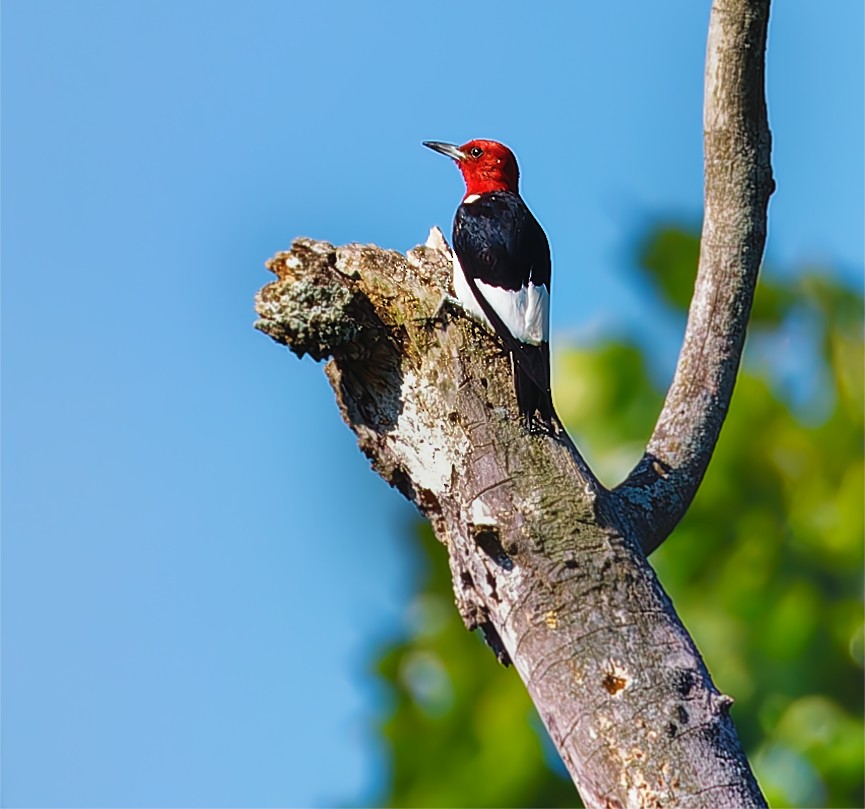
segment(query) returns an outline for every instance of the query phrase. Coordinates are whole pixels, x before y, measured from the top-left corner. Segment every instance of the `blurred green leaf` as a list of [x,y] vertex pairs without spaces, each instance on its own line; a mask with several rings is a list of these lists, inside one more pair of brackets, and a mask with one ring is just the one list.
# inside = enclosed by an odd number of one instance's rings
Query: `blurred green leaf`
[[670,224],[660,224],[649,230],[639,243],[637,254],[637,266],[646,276],[665,302],[680,311],[687,311],[691,298],[698,265],[700,248],[699,236],[695,233]]
[[[697,230],[684,229],[679,223],[663,223],[650,228],[639,241],[637,247],[636,267],[639,272],[657,292],[665,303],[682,313],[687,312],[692,296],[700,256],[700,236]],[[755,295],[751,313],[750,324],[752,328],[777,327],[789,313],[796,300],[796,292],[785,285],[768,281],[762,273]]]

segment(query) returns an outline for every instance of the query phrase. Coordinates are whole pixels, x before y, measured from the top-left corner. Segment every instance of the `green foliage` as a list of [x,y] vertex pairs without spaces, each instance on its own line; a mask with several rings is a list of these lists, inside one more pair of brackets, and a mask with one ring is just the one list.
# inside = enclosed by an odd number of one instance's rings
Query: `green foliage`
[[666,223],[657,225],[648,231],[638,246],[638,268],[645,273],[663,300],[677,309],[687,309],[690,301],[699,258],[699,240],[695,240],[692,233],[679,225]]
[[[828,274],[810,270],[788,279],[763,279],[753,313],[751,336],[729,416],[703,484],[685,520],[651,559],[720,688],[737,699],[732,713],[761,785],[772,806],[863,806],[863,655],[865,651],[863,612],[863,359],[863,301],[861,293],[839,285]],[[478,638],[465,632],[453,605],[445,552],[425,526],[419,529],[425,576],[412,606],[412,634],[388,649],[378,664],[393,701],[381,727],[391,753],[392,775],[387,803],[397,806],[573,806],[575,798],[515,672],[501,668]],[[556,400],[559,411],[596,471],[609,483],[617,482],[637,461],[657,415],[663,395],[652,382],[642,349],[622,342],[609,342],[590,348],[570,348],[557,355]],[[682,314],[689,303],[698,252],[695,234],[665,225],[652,231],[639,248],[640,270],[669,308]],[[775,357],[794,351],[803,338],[810,351],[779,364]],[[775,364],[794,367],[793,379],[781,379]]]

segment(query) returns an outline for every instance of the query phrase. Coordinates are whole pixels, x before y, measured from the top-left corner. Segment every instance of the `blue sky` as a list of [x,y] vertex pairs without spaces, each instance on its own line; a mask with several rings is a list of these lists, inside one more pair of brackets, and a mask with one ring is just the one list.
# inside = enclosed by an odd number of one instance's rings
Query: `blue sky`
[[[601,331],[649,335],[654,322],[626,265],[634,230],[649,219],[677,215],[698,219],[702,196],[701,98],[708,2],[550,3],[531,10],[524,3],[348,3],[5,0],[2,9],[2,248],[3,407],[2,614],[2,804],[9,806],[315,806],[373,801],[386,764],[369,726],[381,698],[366,671],[377,647],[402,627],[412,583],[410,508],[371,472],[338,415],[320,366],[296,359],[251,328],[253,292],[269,279],[262,263],[298,235],[409,249],[436,223],[447,231],[462,189],[454,166],[420,146],[420,140],[494,137],[510,144],[521,161],[524,195],[551,237],[555,266],[553,325],[559,341],[587,339]],[[821,263],[860,283],[863,264],[863,12],[860,0],[775,2],[769,43],[768,90],[778,191],[770,207],[769,262],[779,268]]]

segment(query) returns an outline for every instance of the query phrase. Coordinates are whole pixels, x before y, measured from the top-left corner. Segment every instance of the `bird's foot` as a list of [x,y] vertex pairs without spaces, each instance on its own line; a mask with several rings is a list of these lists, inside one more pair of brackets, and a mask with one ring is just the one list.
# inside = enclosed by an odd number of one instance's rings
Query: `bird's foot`
[[417,319],[431,326],[438,324],[443,327],[446,325],[448,311],[455,313],[463,312],[463,306],[459,300],[446,293],[442,297],[435,311],[431,316]]
[[542,417],[538,417],[534,414],[523,414],[522,419],[524,428],[529,435],[542,435],[558,439],[560,426],[555,419],[547,420]]

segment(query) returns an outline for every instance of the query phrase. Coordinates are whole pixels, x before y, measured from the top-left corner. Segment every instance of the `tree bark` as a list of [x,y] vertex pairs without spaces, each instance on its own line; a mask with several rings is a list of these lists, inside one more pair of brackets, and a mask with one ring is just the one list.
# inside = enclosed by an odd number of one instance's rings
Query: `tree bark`
[[765,98],[765,52],[770,0],[717,0],[713,5],[708,38],[704,110],[705,205],[699,266],[684,339],[673,382],[645,454],[628,478],[614,490],[613,500],[620,519],[633,523],[647,554],[659,546],[679,522],[695,496],[716,445],[732,395],[766,239],[768,200],[775,187],[771,167],[771,141]]
[[427,515],[449,555],[457,604],[468,628],[479,628],[501,661],[516,666],[587,807],[734,807],[766,806],[728,717],[732,699],[719,693],[642,550],[657,546],[684,513],[708,464],[732,390],[765,234],[765,212],[771,181],[762,79],[768,0],[730,0],[713,7],[708,49],[706,116],[706,218],[699,276],[676,378],[643,461],[619,488],[605,491],[566,436],[528,435],[520,424],[513,395],[510,366],[494,336],[460,313],[449,313],[441,325],[430,320],[450,281],[450,253],[439,231],[405,256],[371,246],[330,244],[300,238],[267,264],[279,279],[258,293],[258,328],[299,355],[330,359],[325,368],[343,415],[376,470]]

